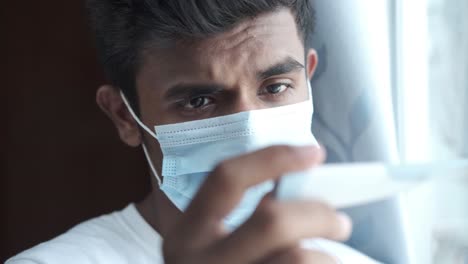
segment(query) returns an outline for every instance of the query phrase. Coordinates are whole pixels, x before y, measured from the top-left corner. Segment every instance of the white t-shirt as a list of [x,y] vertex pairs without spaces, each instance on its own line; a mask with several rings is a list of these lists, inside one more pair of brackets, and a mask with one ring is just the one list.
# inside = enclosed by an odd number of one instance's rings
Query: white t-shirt
[[[134,205],[130,204],[124,210],[92,219],[78,225],[67,232],[47,242],[42,243],[9,259],[5,264],[102,264],[106,263],[115,264],[154,264],[163,263],[162,250],[162,238],[143,218],[136,209]],[[339,263],[352,263],[369,264],[377,263],[364,255],[342,244],[320,239],[305,241],[304,246],[323,251],[335,257]]]

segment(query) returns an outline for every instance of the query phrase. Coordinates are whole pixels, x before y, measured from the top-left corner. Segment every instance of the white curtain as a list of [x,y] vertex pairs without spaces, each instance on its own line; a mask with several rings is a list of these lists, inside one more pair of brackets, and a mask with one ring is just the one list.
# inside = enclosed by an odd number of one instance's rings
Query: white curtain
[[[389,30],[389,5],[387,1],[363,0],[342,0],[324,1],[315,1],[317,16],[317,28],[312,38],[313,46],[319,53],[319,66],[312,82],[315,110],[313,125],[314,134],[328,150],[328,162],[349,162],[372,161],[399,162],[395,134],[395,125],[392,106],[391,69]],[[406,236],[401,216],[401,210],[397,197],[384,201],[344,210],[350,214],[354,222],[354,231],[349,245],[384,263],[408,263],[408,253]],[[338,190],[347,186],[335,186]]]
[[468,14],[468,0],[429,0],[429,10],[429,88],[431,112],[431,123],[433,130],[434,154],[437,158],[468,156]]
[[[431,137],[432,152],[435,159],[468,158],[468,14],[468,0],[428,0],[428,16],[429,40],[428,64],[429,79],[428,86],[429,94]],[[457,181],[441,181],[433,186],[433,200],[435,201],[432,237],[436,254],[434,260],[438,263],[468,263],[468,181],[461,179]]]

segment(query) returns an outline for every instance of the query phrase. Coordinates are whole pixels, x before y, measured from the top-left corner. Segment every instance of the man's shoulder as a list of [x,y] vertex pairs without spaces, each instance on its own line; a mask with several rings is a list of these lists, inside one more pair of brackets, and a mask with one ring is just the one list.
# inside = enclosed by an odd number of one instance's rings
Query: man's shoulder
[[128,210],[135,210],[132,205],[121,211],[98,217],[84,222],[74,227],[65,233],[49,241],[40,244],[17,255],[6,262],[6,264],[20,264],[39,263],[44,264],[67,263],[81,263],[85,264],[90,263],[131,263],[140,257],[144,264],[146,258],[152,258],[145,246],[143,240],[135,230],[134,225],[139,225],[125,215],[129,213]]

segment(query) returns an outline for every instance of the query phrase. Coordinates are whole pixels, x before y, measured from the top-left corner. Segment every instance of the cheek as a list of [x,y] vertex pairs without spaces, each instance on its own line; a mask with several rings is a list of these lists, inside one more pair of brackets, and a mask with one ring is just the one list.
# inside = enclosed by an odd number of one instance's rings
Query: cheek
[[311,94],[310,87],[311,86],[308,86],[306,78],[304,76],[304,80],[303,83],[300,84],[300,87],[296,97],[299,103],[300,102],[305,101],[309,99],[309,95]]

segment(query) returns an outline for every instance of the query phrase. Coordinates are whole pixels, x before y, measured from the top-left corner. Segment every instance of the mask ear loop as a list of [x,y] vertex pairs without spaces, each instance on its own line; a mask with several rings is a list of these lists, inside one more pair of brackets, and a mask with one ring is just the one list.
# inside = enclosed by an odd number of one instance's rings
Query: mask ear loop
[[[120,95],[123,101],[130,113],[133,118],[141,128],[142,128],[154,138],[157,139],[157,138],[156,134],[152,131],[145,125],[141,121],[136,115],[122,91],[120,89]],[[162,181],[158,174],[157,173],[151,160],[148,152],[146,147],[144,143],[142,143],[142,148],[148,163],[153,174],[156,177],[158,185],[160,186],[162,185]]]

